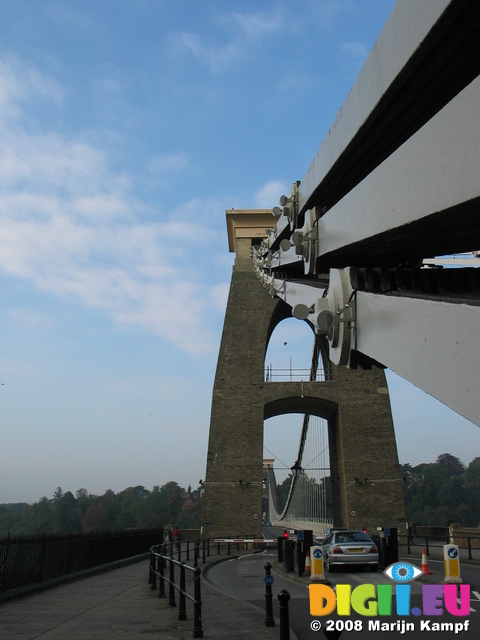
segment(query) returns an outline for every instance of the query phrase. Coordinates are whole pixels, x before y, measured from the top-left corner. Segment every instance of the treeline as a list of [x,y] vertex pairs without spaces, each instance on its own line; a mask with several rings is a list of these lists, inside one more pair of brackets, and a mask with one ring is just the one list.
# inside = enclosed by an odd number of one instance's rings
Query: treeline
[[409,464],[401,465],[407,516],[408,523],[418,522],[425,525],[438,525],[445,526],[455,521],[466,527],[476,527],[480,525],[480,457],[476,457],[467,467],[455,456],[446,453],[439,456],[435,463],[423,463],[413,467]]
[[[440,455],[434,463],[423,463],[413,467],[409,464],[400,465],[402,478],[407,519],[409,523],[417,522],[424,525],[439,526],[446,526],[453,522],[458,522],[464,527],[480,527],[480,457],[474,458],[467,467],[456,456],[446,453]],[[278,506],[283,509],[290,487],[292,477],[291,473],[277,488]],[[332,512],[330,484],[328,478],[325,484],[327,516]],[[322,488],[321,483],[316,486],[320,492]],[[310,483],[315,484],[315,480],[310,478]],[[301,493],[303,486],[301,482],[299,488]]]
[[46,533],[85,533],[97,531],[110,531],[134,528],[160,528],[167,524],[177,525],[181,528],[199,528],[201,523],[202,501],[202,490],[182,489],[176,482],[171,481],[162,486],[154,486],[151,491],[142,486],[130,487],[117,494],[109,488],[103,495],[93,495],[83,488],[79,489],[74,496],[70,491],[64,492],[61,487],[57,488],[52,498],[43,497],[37,502],[31,505],[25,503],[0,505],[0,533],[23,534],[30,535]]

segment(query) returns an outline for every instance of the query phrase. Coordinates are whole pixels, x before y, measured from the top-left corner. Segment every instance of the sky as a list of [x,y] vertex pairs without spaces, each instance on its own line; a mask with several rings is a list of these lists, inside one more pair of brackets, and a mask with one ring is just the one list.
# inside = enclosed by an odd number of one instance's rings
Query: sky
[[[205,472],[212,388],[233,261],[227,242],[225,208],[272,208],[294,181],[302,179],[395,4],[393,0],[228,0],[135,0],[41,0],[0,0],[0,502],[35,502],[45,495],[51,497],[58,486],[73,493],[82,487],[95,494],[142,484],[148,489],[172,480],[195,488]],[[401,462],[428,462],[447,451],[467,463],[480,452],[480,429],[389,372],[393,413]],[[286,346],[281,333],[273,337],[271,356],[278,361],[303,358],[302,346],[289,336]],[[268,448],[286,447],[281,437]]]

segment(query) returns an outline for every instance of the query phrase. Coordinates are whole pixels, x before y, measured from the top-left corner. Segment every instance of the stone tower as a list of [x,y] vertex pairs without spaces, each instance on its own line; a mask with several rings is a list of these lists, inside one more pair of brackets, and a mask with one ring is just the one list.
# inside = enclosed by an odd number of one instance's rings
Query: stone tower
[[264,361],[269,339],[276,325],[291,314],[291,309],[281,300],[272,298],[256,277],[250,252],[251,246],[265,238],[265,229],[273,224],[271,210],[231,210],[226,212],[229,249],[236,254],[213,390],[205,486],[205,500],[203,518],[203,534],[206,538],[245,535],[259,537],[261,532],[263,437],[264,420],[275,415],[296,412],[317,415],[328,420],[334,524],[355,527],[397,526],[398,519],[405,515],[396,444],[387,385],[383,370],[375,368],[370,371],[351,371],[342,367],[333,367],[332,380],[328,382],[264,382]]

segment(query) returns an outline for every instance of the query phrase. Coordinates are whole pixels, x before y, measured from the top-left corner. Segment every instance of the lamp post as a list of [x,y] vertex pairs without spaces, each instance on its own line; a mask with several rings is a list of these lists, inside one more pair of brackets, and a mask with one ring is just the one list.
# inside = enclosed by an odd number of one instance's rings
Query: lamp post
[[291,468],[292,474],[295,480],[298,478],[303,470],[298,460],[297,460],[293,466]]

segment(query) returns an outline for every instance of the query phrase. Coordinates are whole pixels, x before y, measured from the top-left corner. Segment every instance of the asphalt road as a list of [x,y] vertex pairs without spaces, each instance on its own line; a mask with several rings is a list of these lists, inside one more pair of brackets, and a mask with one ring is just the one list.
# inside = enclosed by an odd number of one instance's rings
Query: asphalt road
[[[475,640],[480,637],[480,601],[472,591],[480,592],[477,587],[480,583],[480,568],[463,566],[462,575],[465,584],[468,574],[471,586],[471,614],[467,617],[452,616],[446,612],[440,616],[400,616],[396,614],[396,601],[394,596],[392,606],[393,615],[370,618],[360,616],[354,613],[349,617],[339,618],[335,613],[325,618],[315,618],[310,615],[309,603],[308,580],[283,573],[283,569],[278,567],[276,549],[262,553],[229,560],[209,567],[206,579],[214,586],[227,595],[247,601],[265,610],[265,562],[271,562],[274,581],[272,588],[274,615],[279,617],[278,600],[277,596],[280,590],[285,589],[290,593],[290,625],[299,640],[311,640],[325,637],[322,632],[312,630],[311,623],[321,622],[322,630],[327,626],[343,628],[342,640],[378,637],[398,638],[406,636],[412,640],[426,639],[428,633],[433,633],[435,639],[448,640],[459,637],[468,640]],[[362,584],[392,584],[380,570],[375,573],[360,570],[348,571],[344,570],[327,575],[331,584],[350,584],[354,588]],[[417,580],[411,583],[411,609],[416,607],[422,610],[422,583]],[[441,623],[462,623],[462,628],[453,626],[451,630],[435,630],[434,624]],[[381,625],[389,624],[388,631],[385,626],[375,630],[375,626],[377,622]],[[444,575],[439,569],[439,584]],[[468,620],[468,629],[464,626]]]

